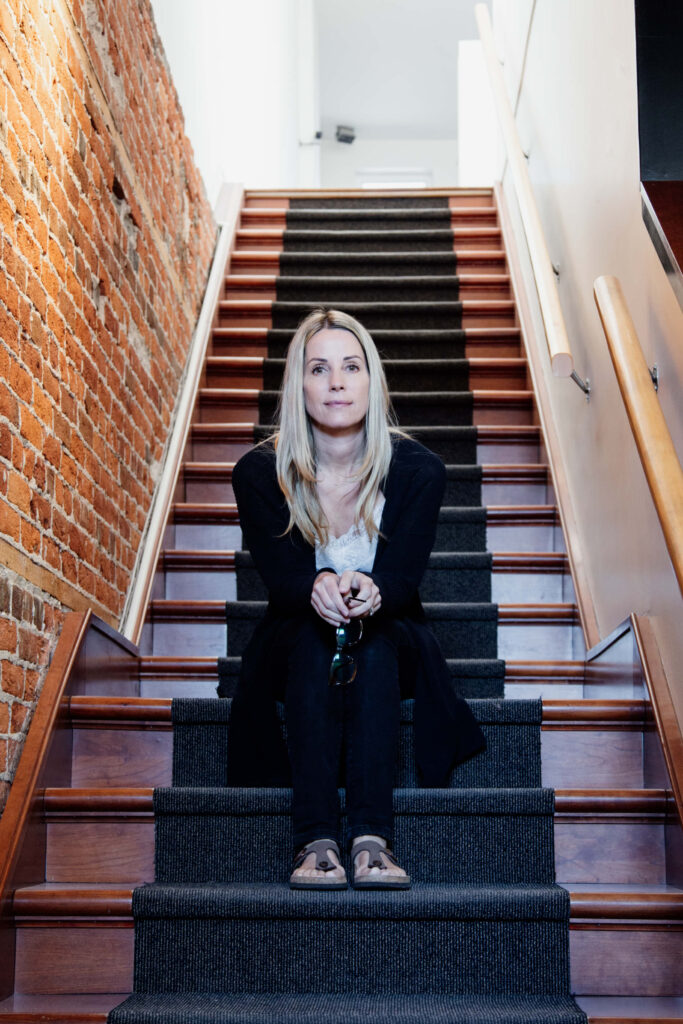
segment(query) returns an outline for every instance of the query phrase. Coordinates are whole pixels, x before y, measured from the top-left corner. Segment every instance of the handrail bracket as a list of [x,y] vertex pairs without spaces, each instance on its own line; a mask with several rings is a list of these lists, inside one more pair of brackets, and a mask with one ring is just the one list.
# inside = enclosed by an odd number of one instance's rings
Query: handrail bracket
[[591,392],[591,388],[590,379],[588,378],[584,381],[576,371],[572,370],[570,377],[584,393],[588,402]]

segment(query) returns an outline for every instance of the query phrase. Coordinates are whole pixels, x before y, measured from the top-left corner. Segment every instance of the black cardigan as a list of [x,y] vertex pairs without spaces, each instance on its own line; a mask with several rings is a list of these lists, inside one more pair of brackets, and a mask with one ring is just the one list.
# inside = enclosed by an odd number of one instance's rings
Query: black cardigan
[[[383,604],[376,615],[401,620],[417,655],[412,690],[415,699],[414,722],[415,755],[424,785],[445,786],[452,767],[484,748],[485,740],[467,704],[455,694],[448,668],[436,640],[427,625],[417,591],[435,540],[437,520],[445,486],[445,467],[437,456],[412,439],[397,437],[392,442],[392,459],[384,488],[385,502],[371,577],[379,588]],[[272,679],[277,668],[268,663],[269,637],[279,619],[313,612],[309,597],[316,577],[315,550],[296,529],[283,536],[290,516],[277,480],[274,451],[268,441],[247,452],[235,466],[232,479],[245,543],[270,594],[266,616],[256,628],[242,658],[242,668],[231,712],[228,780],[234,785],[285,785],[289,783],[288,759],[276,717]]]

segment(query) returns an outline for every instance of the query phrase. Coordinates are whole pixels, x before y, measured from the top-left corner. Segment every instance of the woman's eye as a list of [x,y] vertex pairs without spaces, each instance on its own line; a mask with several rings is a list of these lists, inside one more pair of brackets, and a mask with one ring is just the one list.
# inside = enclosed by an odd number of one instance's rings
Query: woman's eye
[[318,365],[313,367],[311,372],[314,374],[320,374],[318,373],[324,371],[324,366],[320,364]]
[[360,369],[359,365],[357,364],[347,364],[347,369],[354,371],[356,371]]

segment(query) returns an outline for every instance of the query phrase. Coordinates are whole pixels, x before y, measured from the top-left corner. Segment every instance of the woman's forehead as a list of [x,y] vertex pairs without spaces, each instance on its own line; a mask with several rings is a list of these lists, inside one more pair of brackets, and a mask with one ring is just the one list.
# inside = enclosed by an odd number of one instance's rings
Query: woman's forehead
[[322,357],[354,355],[364,355],[363,348],[356,336],[348,329],[339,327],[324,327],[315,333],[309,340],[306,347],[306,354],[307,358],[314,356]]

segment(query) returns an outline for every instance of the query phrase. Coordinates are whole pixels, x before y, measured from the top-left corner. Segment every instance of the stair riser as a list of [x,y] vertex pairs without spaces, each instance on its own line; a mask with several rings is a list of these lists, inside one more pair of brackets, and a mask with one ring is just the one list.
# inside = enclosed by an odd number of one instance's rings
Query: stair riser
[[[574,883],[660,885],[665,883],[664,828],[663,824],[641,823],[582,822],[567,823],[555,820],[554,846],[557,881],[564,885]],[[48,825],[47,881],[91,883],[140,884],[154,877],[154,822],[151,817],[145,821],[53,821]],[[404,866],[408,867],[407,857],[416,838],[425,840],[425,835],[413,836],[406,846],[407,824],[397,817],[395,850]],[[277,871],[263,877],[263,881],[285,880],[291,848],[288,844],[279,850]],[[442,849],[439,845],[409,867],[413,880],[424,881],[423,870],[427,860]],[[231,845],[234,833],[230,832],[231,837],[222,848],[221,867],[225,856],[235,858]],[[271,843],[263,841],[259,830],[259,840],[264,850],[269,851]],[[472,853],[463,855],[463,866],[472,861]],[[242,859],[241,854],[232,866],[235,873]],[[270,819],[260,819],[259,828],[270,824]],[[499,847],[502,851],[507,843],[505,838]],[[452,842],[457,843],[460,837],[455,833]],[[234,819],[238,826],[245,820]]]
[[[497,402],[493,399],[475,397],[473,405],[445,399],[438,399],[430,403],[404,402],[394,401],[394,407],[400,425],[408,430],[415,425],[432,425],[435,421],[455,425],[531,425],[533,420],[533,406],[531,401],[521,398],[515,402]],[[275,403],[250,398],[200,400],[198,411],[198,423],[240,423],[251,422],[269,425],[275,422]]]
[[[266,341],[250,338],[246,333],[240,337],[228,338],[214,332],[210,345],[209,355],[226,357],[251,356],[267,358],[269,353]],[[512,339],[498,339],[492,336],[466,339],[464,357],[469,359],[478,358],[520,358],[520,342]],[[423,355],[425,359],[445,359],[452,358],[452,344],[432,342],[423,346]],[[406,358],[406,347],[379,343],[383,357],[387,359],[399,359]],[[277,354],[271,352],[271,357],[285,357],[286,347]]]
[[[562,551],[560,527],[551,525],[520,525],[494,524],[465,523],[439,523],[434,550],[444,552],[488,551],[495,552],[515,551],[520,552],[543,552]],[[238,523],[204,523],[200,521],[175,524],[175,545],[176,549],[207,550],[242,550],[242,533]]]
[[[506,303],[501,310],[495,307],[488,309],[485,305],[478,308],[469,309],[467,303],[463,309],[461,323],[456,323],[452,312],[445,314],[440,322],[443,328],[461,328],[515,327],[515,315],[510,303]],[[248,306],[228,308],[220,308],[217,320],[217,326],[232,327],[253,327],[271,329],[272,323],[270,311],[251,310]],[[406,313],[401,325],[403,329],[418,329],[424,326],[424,313]],[[362,322],[369,331],[385,326],[387,320],[378,318],[373,314],[365,313]],[[294,315],[291,327],[293,332],[304,313],[303,308],[299,314]]]
[[272,227],[293,230],[418,230],[423,229],[431,224],[435,227],[497,227],[497,213],[494,207],[484,210],[445,210],[435,219],[425,217],[425,211],[415,210],[415,215],[395,220],[389,217],[354,216],[353,211],[348,210],[342,215],[333,215],[331,211],[318,211],[319,217],[309,219],[297,218],[294,210],[288,214],[286,210],[270,213],[263,210],[252,213],[248,207],[241,215],[240,229]]
[[[397,196],[396,192],[369,195],[355,190],[348,191],[338,190],[321,194],[318,190],[309,194],[294,193],[291,197],[278,191],[274,192],[253,190],[245,194],[244,206],[248,209],[265,208],[269,209],[280,208],[286,211],[291,205],[296,206],[297,202],[311,198],[317,201],[322,198],[332,203],[335,208],[349,208],[349,201],[355,202],[361,194],[363,200],[363,208],[373,207],[388,208],[405,208],[404,197]],[[455,189],[447,196],[449,209],[457,211],[463,208],[494,206],[493,192],[489,189]],[[434,196],[430,193],[424,196],[427,206],[436,205],[443,201],[443,193],[437,192]],[[408,193],[411,200],[414,194]]]
[[[565,730],[543,730],[541,734],[542,785],[557,788],[643,788],[642,754],[643,732],[593,729],[569,728]],[[151,728],[126,729],[104,728],[90,729],[79,727],[74,730],[73,787],[113,787],[170,786],[172,782],[172,733]],[[491,785],[501,784],[492,773]],[[204,696],[215,696],[215,689],[211,688]]]
[[[553,868],[552,818],[506,815],[498,816],[460,817],[455,815],[399,814],[395,818],[394,850],[402,866],[414,881],[487,884],[550,883],[554,881]],[[252,813],[248,816],[221,815],[170,817],[160,816],[157,820],[157,881],[170,883],[231,882],[287,882],[291,869],[293,844],[290,816]],[[534,857],[528,856],[531,846],[534,850]],[[347,821],[343,816],[341,824],[344,829]]]
[[[230,264],[230,272],[231,276],[279,274],[285,272],[290,275],[303,274],[296,266],[289,264],[282,272],[279,255],[265,252],[245,255],[244,251],[233,254]],[[458,272],[464,274],[506,274],[507,268],[504,254],[489,255],[473,251],[462,255],[457,261]],[[420,261],[419,256],[410,264],[374,259],[371,265],[372,272],[378,276],[407,275],[421,276],[425,271],[425,261]],[[316,272],[333,276],[353,276],[359,272],[351,264],[343,262],[315,261]],[[453,274],[452,264],[442,271],[437,271],[431,264],[429,273],[445,272]]]
[[[501,249],[501,232],[494,228],[469,231],[465,228],[459,228],[453,235],[453,241],[447,246],[427,240],[416,241],[403,235],[390,239],[386,237],[375,240],[370,244],[362,245],[355,239],[334,239],[334,252],[360,252],[369,253],[400,252],[463,251]],[[265,250],[271,252],[282,252],[284,248],[282,233],[276,229],[242,229],[236,233],[235,252]],[[287,246],[288,252],[306,252],[311,254],[329,251],[329,241],[315,246],[309,242],[293,241],[290,235]]]
[[[500,623],[496,631],[495,623],[479,623],[472,620],[430,620],[430,625],[446,658],[502,658],[506,660],[571,660],[585,654],[580,627],[569,622],[542,621],[538,623]],[[162,655],[196,657],[217,657],[226,655],[226,626],[219,621],[199,622],[174,617],[171,621],[153,621],[151,654]],[[228,656],[240,656],[253,629],[253,621],[231,621],[228,631]]]
[[[420,390],[436,391],[491,390],[527,390],[526,370],[515,366],[509,370],[502,368],[480,368],[470,366],[469,370],[459,367],[440,366],[433,368],[425,367],[419,372]],[[276,390],[281,386],[282,376],[279,368],[275,369],[265,368],[265,386],[263,367],[223,367],[219,365],[209,365],[206,370],[206,388],[244,388]],[[389,365],[384,364],[390,391],[415,390],[415,371],[412,366],[405,368],[399,364]]]
[[[134,933],[132,927],[73,927],[73,922],[65,921],[63,928],[19,927],[17,937],[17,992],[32,993],[108,992],[114,989],[126,993],[133,989],[133,951]],[[682,988],[683,932],[650,928],[632,929],[628,925],[622,930],[606,930],[597,926],[570,930],[571,990],[577,994],[632,996],[678,996]],[[295,940],[300,948],[335,948],[327,931],[328,922],[322,922],[323,930],[319,938],[312,935],[311,922],[302,922],[305,933],[300,937],[283,939],[282,945],[270,937],[263,945],[263,949],[286,948]],[[425,934],[411,940],[409,948],[430,952],[423,960],[431,962],[431,950],[439,940],[431,922],[426,922]],[[356,948],[361,951],[365,962],[374,964],[375,958],[368,957],[366,951],[377,947],[371,934],[367,939],[356,933]],[[240,936],[226,936],[222,941],[220,959],[225,963],[224,951],[244,948]],[[471,962],[477,964],[483,959],[475,951],[485,947],[480,944],[466,956],[464,968]],[[447,966],[451,984],[461,971],[453,958]],[[526,937],[517,944],[521,951],[526,948]],[[394,951],[393,945],[385,960],[390,961]],[[479,943],[487,941],[480,935]]]
[[[463,481],[447,481],[443,504],[450,506],[488,505],[551,504],[548,486],[544,483],[488,483],[484,480],[481,485],[481,494],[478,493],[478,485],[472,482],[465,485]],[[235,503],[235,498],[231,483],[227,480],[197,479],[185,479],[182,498],[184,502]]]
[[[537,440],[504,440],[483,438],[478,441],[476,448],[476,461],[483,464],[490,463],[512,464],[517,463],[538,463],[540,459],[540,447]],[[192,461],[215,462],[235,462],[253,446],[253,441],[233,441],[221,438],[201,438],[191,437],[186,452],[186,459]],[[472,460],[468,447],[449,441],[435,441],[429,445],[447,464],[469,464]]]
[[[527,992],[562,993],[569,982],[568,957],[561,955],[566,926],[563,922],[330,920],[299,920],[268,921],[223,919],[137,922],[137,964],[155,962],[159,948],[167,951],[161,971],[136,969],[136,988],[141,991],[171,990],[284,992],[289,991],[351,991],[355,993],[406,992],[497,992]],[[316,949],[315,957],[301,956],[298,951]]]
[[[452,296],[447,288],[423,287],[414,286],[414,295],[419,301],[460,300],[509,300],[511,295],[509,281],[504,278],[497,282],[479,282],[461,281],[459,287],[452,287]],[[307,288],[306,300],[327,305],[342,304],[346,301],[363,301],[369,293],[377,301],[402,301],[399,286],[389,284],[378,285],[372,288],[343,288],[343,279],[332,285]],[[224,285],[222,298],[231,301],[259,299],[288,301],[299,299],[298,294],[273,282],[259,283],[241,283],[233,278]],[[451,280],[444,275],[444,280]]]
[[[420,588],[422,601],[455,601],[467,595],[464,599],[470,602],[522,603],[535,602],[561,603],[574,601],[574,595],[570,575],[560,573],[493,573],[491,579],[492,587],[488,587],[488,572],[471,570],[448,570],[440,572],[428,570]],[[252,569],[249,589],[238,594],[235,569],[213,570],[203,567],[183,570],[166,569],[164,598],[171,600],[267,600],[265,585],[257,583],[257,573]]]

